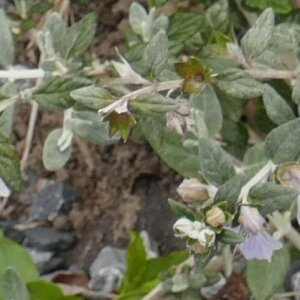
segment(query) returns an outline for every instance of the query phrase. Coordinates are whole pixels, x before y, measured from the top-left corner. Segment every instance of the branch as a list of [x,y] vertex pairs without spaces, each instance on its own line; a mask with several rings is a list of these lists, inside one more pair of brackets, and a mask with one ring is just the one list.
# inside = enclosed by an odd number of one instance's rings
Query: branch
[[299,72],[294,70],[292,71],[284,70],[266,69],[268,70],[249,69],[244,70],[250,75],[256,78],[267,79],[292,79],[296,78],[300,76]]
[[19,79],[36,79],[43,78],[45,75],[45,71],[41,69],[21,70],[17,70],[12,69],[8,70],[0,70],[0,79],[7,79],[11,81],[13,81]]

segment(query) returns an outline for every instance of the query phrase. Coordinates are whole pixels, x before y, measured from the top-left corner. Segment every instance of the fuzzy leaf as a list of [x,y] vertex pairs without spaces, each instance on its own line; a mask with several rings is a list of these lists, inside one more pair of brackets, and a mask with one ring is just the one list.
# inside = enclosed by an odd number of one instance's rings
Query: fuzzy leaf
[[153,76],[157,78],[162,71],[165,67],[167,61],[168,55],[168,42],[167,37],[165,31],[161,30],[151,38],[145,50],[143,57],[143,64],[145,68],[150,76],[150,77],[154,77]]
[[83,55],[89,46],[93,39],[96,30],[98,15],[94,12],[87,15],[77,23],[68,28],[63,34],[62,32],[60,43],[61,47],[60,48],[60,52],[63,58],[67,60]]
[[25,284],[21,279],[18,274],[14,269],[10,268],[8,268],[2,276],[0,280],[0,294],[2,294],[3,298],[3,299],[16,300],[30,300],[30,297],[27,289]]
[[103,108],[107,106],[113,102],[113,97],[106,89],[94,86],[88,86],[72,91],[70,95],[74,99],[85,106],[92,109],[98,109]]
[[199,140],[199,147],[200,167],[201,171],[207,180],[214,185],[219,186],[223,184],[236,174],[232,163],[227,153],[215,142],[209,139],[203,138]]
[[130,5],[129,14],[129,21],[130,25],[135,33],[142,35],[143,33],[143,28],[142,26],[143,22],[146,22],[148,18],[148,15],[146,11],[142,5],[138,3],[134,2]]
[[19,158],[17,153],[14,148],[10,143],[8,139],[0,135],[0,176],[5,182],[9,187],[15,191],[20,191],[22,188],[23,183],[22,182],[22,177],[20,167]]
[[170,198],[168,200],[169,205],[171,209],[174,214],[180,217],[185,217],[191,220],[194,220],[194,215],[192,211],[183,204]]
[[263,101],[265,106],[268,117],[276,124],[279,125],[287,122],[294,119],[295,115],[290,107],[283,98],[279,95],[277,91],[269,85],[265,83],[264,88]]
[[215,30],[220,31],[225,33],[228,29],[229,25],[229,8],[228,1],[226,0],[219,0],[209,7],[206,12],[206,17],[208,21],[208,22]]
[[71,92],[84,86],[90,85],[90,81],[86,80],[87,79],[66,76],[62,77],[58,76],[57,77],[53,77],[46,79],[43,83],[33,94],[33,100],[37,101],[40,105],[47,109],[55,111],[56,110],[60,110],[65,109],[71,107],[74,103],[74,99],[70,95]]
[[223,229],[220,234],[217,235],[217,240],[225,244],[234,245],[241,243],[245,240],[245,237],[241,234],[228,229]]
[[253,205],[257,205],[263,215],[269,214],[277,210],[288,210],[291,204],[295,202],[298,194],[298,192],[293,189],[284,187],[277,184],[270,182],[259,184],[251,188],[249,195],[249,200]]
[[215,82],[216,87],[223,93],[228,96],[236,98],[247,99],[261,96],[264,91],[263,84],[256,80],[245,72],[239,69],[229,69],[219,74],[218,78]]
[[204,118],[209,135],[213,136],[219,132],[222,127],[223,121],[223,117],[221,107],[217,96],[211,84],[207,84],[201,92],[191,95],[190,99],[192,104],[192,107],[201,110],[204,114]]
[[153,148],[165,163],[175,170],[180,174],[186,177],[199,177],[198,171],[200,170],[199,163],[199,159],[197,151],[195,148],[184,148],[182,144],[181,137],[177,134],[172,131],[165,126],[165,120],[157,117],[153,117],[149,118],[146,117],[139,120],[138,124],[142,127],[142,130],[147,140]]
[[265,144],[263,143],[259,143],[255,145],[248,149],[244,156],[243,160],[243,164],[247,167],[251,167],[257,165],[257,166],[262,165],[264,165],[267,161],[268,159],[265,154]]
[[254,57],[259,55],[264,52],[272,36],[274,28],[274,13],[271,8],[267,8],[259,17],[249,31],[245,34],[241,40],[241,46],[244,53],[247,59],[250,60]]
[[10,30],[9,23],[4,11],[0,8],[0,26],[1,30],[0,37],[0,43],[1,47],[0,56],[0,65],[6,68],[12,65],[14,61],[15,51],[14,47],[13,38]]
[[271,299],[274,294],[278,291],[282,284],[289,268],[290,257],[289,252],[287,248],[283,248],[274,252],[272,258],[271,262],[264,260],[257,260],[255,259],[247,261],[247,265],[246,274],[248,284],[251,291],[255,299],[263,300],[267,300]]
[[243,0],[243,3],[248,7],[252,9],[261,10],[263,10],[269,7],[271,7],[276,13],[281,14],[287,14],[291,12],[293,8],[292,1],[290,0]]
[[62,151],[61,152],[57,144],[59,139],[62,135],[63,131],[62,129],[55,129],[49,133],[45,141],[43,149],[43,163],[46,169],[50,171],[54,171],[59,169],[62,168],[69,159],[71,156],[72,151],[72,147],[68,147],[66,150]]
[[138,97],[131,103],[131,105],[135,110],[139,111],[145,115],[153,113],[162,113],[170,111],[176,108],[176,103],[173,99],[166,97],[165,97],[158,93],[152,93],[150,94],[145,94]]
[[273,159],[274,163],[278,164],[286,162],[295,161],[299,160],[300,156],[300,138],[299,140],[300,132],[300,117],[281,125],[270,132],[267,137],[265,143],[265,151],[268,158]]

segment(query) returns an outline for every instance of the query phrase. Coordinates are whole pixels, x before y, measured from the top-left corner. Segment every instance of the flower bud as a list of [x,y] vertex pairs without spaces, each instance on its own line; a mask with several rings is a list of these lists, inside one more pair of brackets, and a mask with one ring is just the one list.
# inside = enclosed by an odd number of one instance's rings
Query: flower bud
[[214,206],[206,212],[206,223],[215,228],[216,227],[218,227],[224,225],[226,221],[226,217],[223,211],[219,207],[215,206]]
[[208,228],[203,228],[199,233],[197,238],[199,243],[204,247],[210,247],[214,245],[215,239],[215,232],[212,230]]
[[293,188],[299,192],[300,192],[300,164],[298,163],[287,163],[279,166],[276,170],[276,175],[275,173],[276,178],[282,186],[286,187]]
[[182,197],[185,202],[194,203],[192,202],[201,201],[205,201],[209,199],[209,194],[206,185],[201,183],[197,180],[197,179],[194,178],[190,179],[184,179],[183,181],[177,189],[178,194]]

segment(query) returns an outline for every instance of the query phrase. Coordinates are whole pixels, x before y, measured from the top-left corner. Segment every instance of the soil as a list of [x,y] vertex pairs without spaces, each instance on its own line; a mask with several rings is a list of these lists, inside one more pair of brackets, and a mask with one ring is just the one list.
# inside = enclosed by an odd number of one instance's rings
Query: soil
[[[167,198],[171,196],[176,197],[176,189],[182,178],[166,166],[157,156],[146,142],[131,139],[125,144],[121,142],[115,145],[105,146],[88,144],[81,140],[76,140],[72,157],[64,169],[54,172],[47,172],[41,162],[43,142],[49,132],[53,129],[61,126],[63,115],[40,111],[37,120],[31,152],[27,164],[26,173],[28,177],[24,191],[9,202],[2,214],[5,219],[20,219],[26,222],[27,211],[36,192],[42,188],[48,180],[53,179],[66,182],[77,188],[81,196],[81,201],[75,204],[69,214],[61,216],[55,219],[52,225],[56,228],[70,231],[77,237],[77,244],[70,252],[66,254],[67,264],[72,265],[81,270],[87,271],[91,263],[102,247],[106,245],[114,245],[120,247],[127,247],[130,230],[146,230],[149,234],[151,239],[157,244],[160,254],[165,254],[175,249],[183,248],[184,244],[173,236],[172,229],[174,218],[167,204]],[[72,5],[75,19],[91,11],[98,11],[101,15],[96,37],[91,50],[94,55],[101,61],[115,57],[115,49],[116,45],[121,51],[125,48],[123,37],[123,31],[127,24],[128,7],[133,0],[100,0],[94,1],[88,6]],[[30,107],[25,105],[20,107],[14,129],[14,141],[20,155],[24,148],[26,134],[30,111]],[[229,297],[223,298],[219,293],[216,299],[228,299],[233,300],[244,299],[239,291],[241,286],[247,286],[240,277],[229,282],[228,289],[221,292]],[[24,51],[21,62],[26,61],[31,65],[35,63],[31,52]],[[242,280],[244,285],[234,283]],[[34,174],[34,180],[29,174]]]

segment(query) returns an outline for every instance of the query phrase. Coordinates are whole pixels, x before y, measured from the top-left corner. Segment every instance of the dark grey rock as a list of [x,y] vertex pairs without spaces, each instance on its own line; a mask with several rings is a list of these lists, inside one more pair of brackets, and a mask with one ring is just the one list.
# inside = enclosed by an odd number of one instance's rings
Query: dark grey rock
[[[290,269],[286,277],[284,284],[284,289],[288,292],[299,292],[300,290],[300,260],[296,260],[298,261],[295,261],[291,264]],[[289,298],[295,300],[300,300],[300,295]]]
[[115,248],[116,247],[107,246],[102,249],[92,264],[90,268],[90,278],[89,287],[94,290],[97,290],[105,292],[111,292],[119,288],[125,273],[126,267],[126,250]]
[[70,248],[74,244],[75,240],[74,236],[69,233],[60,231],[49,227],[40,227],[36,228],[32,228],[25,231],[25,238],[23,242],[24,246],[25,246],[39,250],[45,251],[49,251],[58,252],[62,250],[66,250]]
[[21,244],[23,241],[25,237],[25,236],[24,232],[18,230],[13,227],[18,223],[11,221],[0,221],[0,229],[2,229],[5,236]]
[[27,248],[27,250],[36,264],[38,268],[40,274],[43,275],[57,270],[62,268],[64,265],[64,260],[62,257],[58,257],[54,256],[54,253],[50,251],[40,251],[33,248]]
[[38,193],[34,199],[29,211],[29,216],[31,220],[49,221],[53,221],[57,216],[61,214],[66,213],[71,209],[72,205],[75,201],[79,199],[79,194],[75,188],[64,183],[60,182],[51,183]]
[[4,10],[8,9],[9,3],[7,0],[0,0],[0,8],[4,9]]

